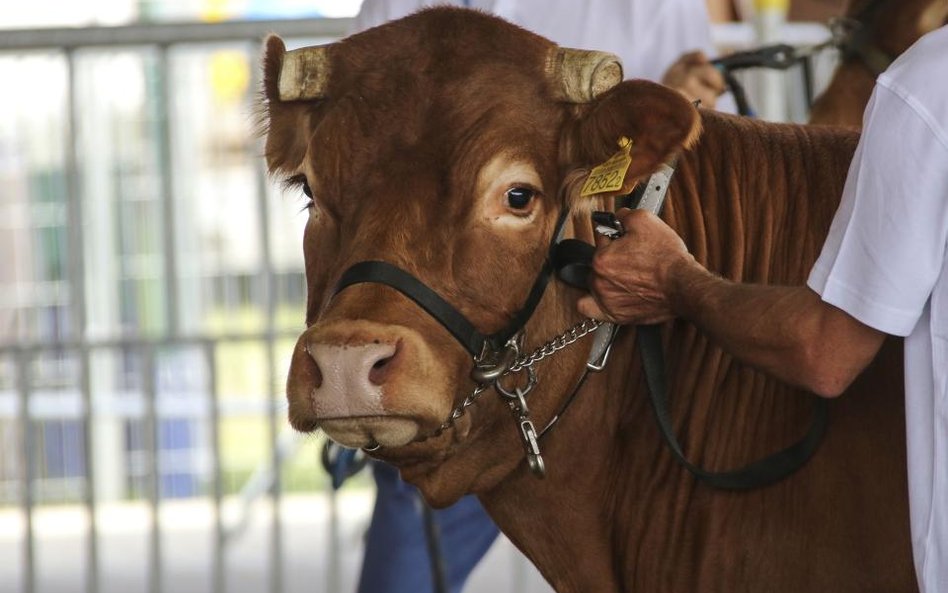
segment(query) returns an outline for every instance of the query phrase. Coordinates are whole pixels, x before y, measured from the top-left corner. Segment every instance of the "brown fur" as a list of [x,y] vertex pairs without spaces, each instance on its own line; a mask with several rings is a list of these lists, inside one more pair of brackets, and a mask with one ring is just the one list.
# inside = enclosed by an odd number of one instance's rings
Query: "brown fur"
[[[550,43],[494,18],[454,9],[434,9],[351,38],[334,47],[334,68],[326,100],[283,104],[275,98],[271,63],[279,63],[283,47],[270,40],[266,60],[270,124],[267,158],[273,172],[294,176],[303,171],[317,198],[304,239],[309,296],[306,331],[294,356],[288,392],[298,428],[309,429],[320,422],[307,411],[309,392],[320,375],[303,348],[309,343],[385,340],[414,331],[438,357],[418,364],[436,364],[447,381],[429,384],[425,396],[439,404],[415,405],[407,392],[397,410],[431,436],[445,417],[439,414],[471,392],[470,356],[433,320],[393,288],[360,283],[329,299],[334,280],[353,262],[378,258],[404,267],[456,306],[484,333],[500,329],[520,305],[544,259],[556,215],[582,177],[578,171],[609,157],[619,135],[634,138],[629,182],[645,175],[679,147],[695,144],[682,154],[665,215],[702,263],[725,276],[741,281],[800,284],[815,258],[834,212],[857,137],[848,132],[768,124],[705,112],[702,117],[677,93],[650,83],[626,82],[587,106],[554,103],[542,68]],[[847,395],[833,402],[830,433],[815,458],[797,474],[768,488],[741,493],[717,491],[699,483],[675,462],[657,433],[630,328],[621,335],[606,371],[591,378],[555,429],[541,441],[549,476],[539,481],[527,471],[515,424],[505,403],[489,390],[448,431],[374,454],[392,463],[436,505],[448,505],[466,492],[476,492],[499,525],[559,592],[799,592],[808,591],[908,593],[915,590],[908,531],[899,343],[891,343]],[[715,470],[734,467],[789,444],[804,432],[811,406],[805,395],[731,359],[688,323],[675,322],[664,329],[676,428],[691,459]],[[533,164],[542,181],[534,221],[515,232],[474,217],[477,173],[494,156],[508,151]],[[536,365],[541,382],[528,397],[533,419],[541,427],[551,418],[581,373],[587,349],[579,343]],[[530,349],[577,321],[577,291],[554,282],[526,329]],[[591,241],[588,219],[576,215],[570,233]],[[355,328],[380,328],[375,338],[345,330],[351,322]],[[385,422],[385,415],[365,420],[368,431]]]
[[[874,46],[894,60],[923,35],[943,25],[948,24],[948,0],[852,0],[846,12],[846,17],[857,17],[872,1],[880,4],[865,24]],[[858,56],[846,57],[837,69],[824,92],[813,102],[809,123],[861,127],[863,112],[874,87],[875,74]]]

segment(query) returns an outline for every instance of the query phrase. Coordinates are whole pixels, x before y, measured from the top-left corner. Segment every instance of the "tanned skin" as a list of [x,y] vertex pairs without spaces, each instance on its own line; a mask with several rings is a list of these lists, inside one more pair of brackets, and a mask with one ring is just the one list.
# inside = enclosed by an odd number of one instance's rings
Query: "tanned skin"
[[885,334],[860,322],[840,309],[821,300],[819,296],[806,286],[771,286],[736,283],[712,274],[690,254],[681,238],[659,218],[645,211],[622,210],[618,216],[627,233],[613,242],[599,236],[591,280],[592,293],[579,301],[578,308],[582,314],[622,324],[658,323],[677,317],[687,318],[734,356],[786,382],[800,386],[826,397],[834,397],[842,393],[875,356],[883,342]]
[[720,71],[712,64],[707,56],[702,51],[694,51],[682,55],[668,69],[663,76],[661,83],[678,91],[690,101],[699,101],[702,106],[709,109],[714,109],[719,96],[727,90],[724,78]]

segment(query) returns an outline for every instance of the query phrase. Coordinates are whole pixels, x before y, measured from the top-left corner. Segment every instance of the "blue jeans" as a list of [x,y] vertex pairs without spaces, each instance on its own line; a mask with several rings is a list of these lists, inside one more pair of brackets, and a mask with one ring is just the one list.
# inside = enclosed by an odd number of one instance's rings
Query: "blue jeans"
[[[378,489],[376,502],[367,537],[358,593],[434,593],[431,565],[422,515],[422,499],[416,488],[400,479],[396,470],[385,463],[373,462],[372,466]],[[469,494],[448,508],[435,511],[435,522],[439,529],[446,580],[451,593],[460,593],[466,579],[497,537],[498,529],[475,497]]]

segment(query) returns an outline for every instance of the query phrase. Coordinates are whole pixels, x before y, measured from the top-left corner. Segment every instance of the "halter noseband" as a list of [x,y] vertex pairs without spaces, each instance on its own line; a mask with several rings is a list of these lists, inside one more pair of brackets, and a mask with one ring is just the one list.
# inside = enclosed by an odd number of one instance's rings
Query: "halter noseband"
[[565,207],[559,215],[545,260],[523,305],[504,328],[491,334],[483,334],[464,315],[432,289],[408,272],[391,263],[375,260],[358,262],[347,269],[341,276],[334,288],[331,299],[348,286],[360,283],[380,283],[395,289],[412,300],[436,320],[477,360],[494,357],[502,353],[510,339],[522,330],[540,302],[554,270],[552,252],[561,237],[569,210]]

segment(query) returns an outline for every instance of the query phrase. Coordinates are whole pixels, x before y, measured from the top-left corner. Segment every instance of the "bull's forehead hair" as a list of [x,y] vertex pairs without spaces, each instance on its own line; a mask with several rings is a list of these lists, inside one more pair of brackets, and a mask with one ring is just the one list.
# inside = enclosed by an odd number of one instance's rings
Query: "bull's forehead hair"
[[480,11],[450,7],[427,8],[402,19],[360,33],[343,40],[338,45],[338,74],[374,71],[380,66],[399,69],[411,75],[425,75],[442,82],[465,74],[470,69],[488,63],[514,63],[534,79],[543,80],[548,54],[554,44],[546,39],[495,16]]
[[555,46],[551,42],[493,16],[474,11],[437,7],[345,39],[332,47],[332,71],[326,96],[311,113],[308,126],[307,153],[322,189],[328,194],[354,191],[353,184],[380,183],[382,179],[421,173],[458,188],[455,179],[472,184],[477,170],[499,152],[508,152],[544,165],[541,175],[548,178],[554,173],[556,145],[564,107],[552,99],[546,74],[548,56]]
[[340,42],[333,53],[333,74],[329,87],[330,100],[350,101],[349,108],[356,102],[363,130],[376,137],[380,131],[408,135],[407,141],[418,141],[422,129],[442,131],[438,138],[450,141],[453,147],[457,138],[449,138],[452,132],[467,135],[470,125],[482,130],[497,130],[488,120],[502,118],[509,127],[530,127],[531,111],[557,112],[551,97],[547,73],[549,57],[555,46],[552,42],[494,16],[477,11],[445,7],[424,10],[404,19],[358,34]]

